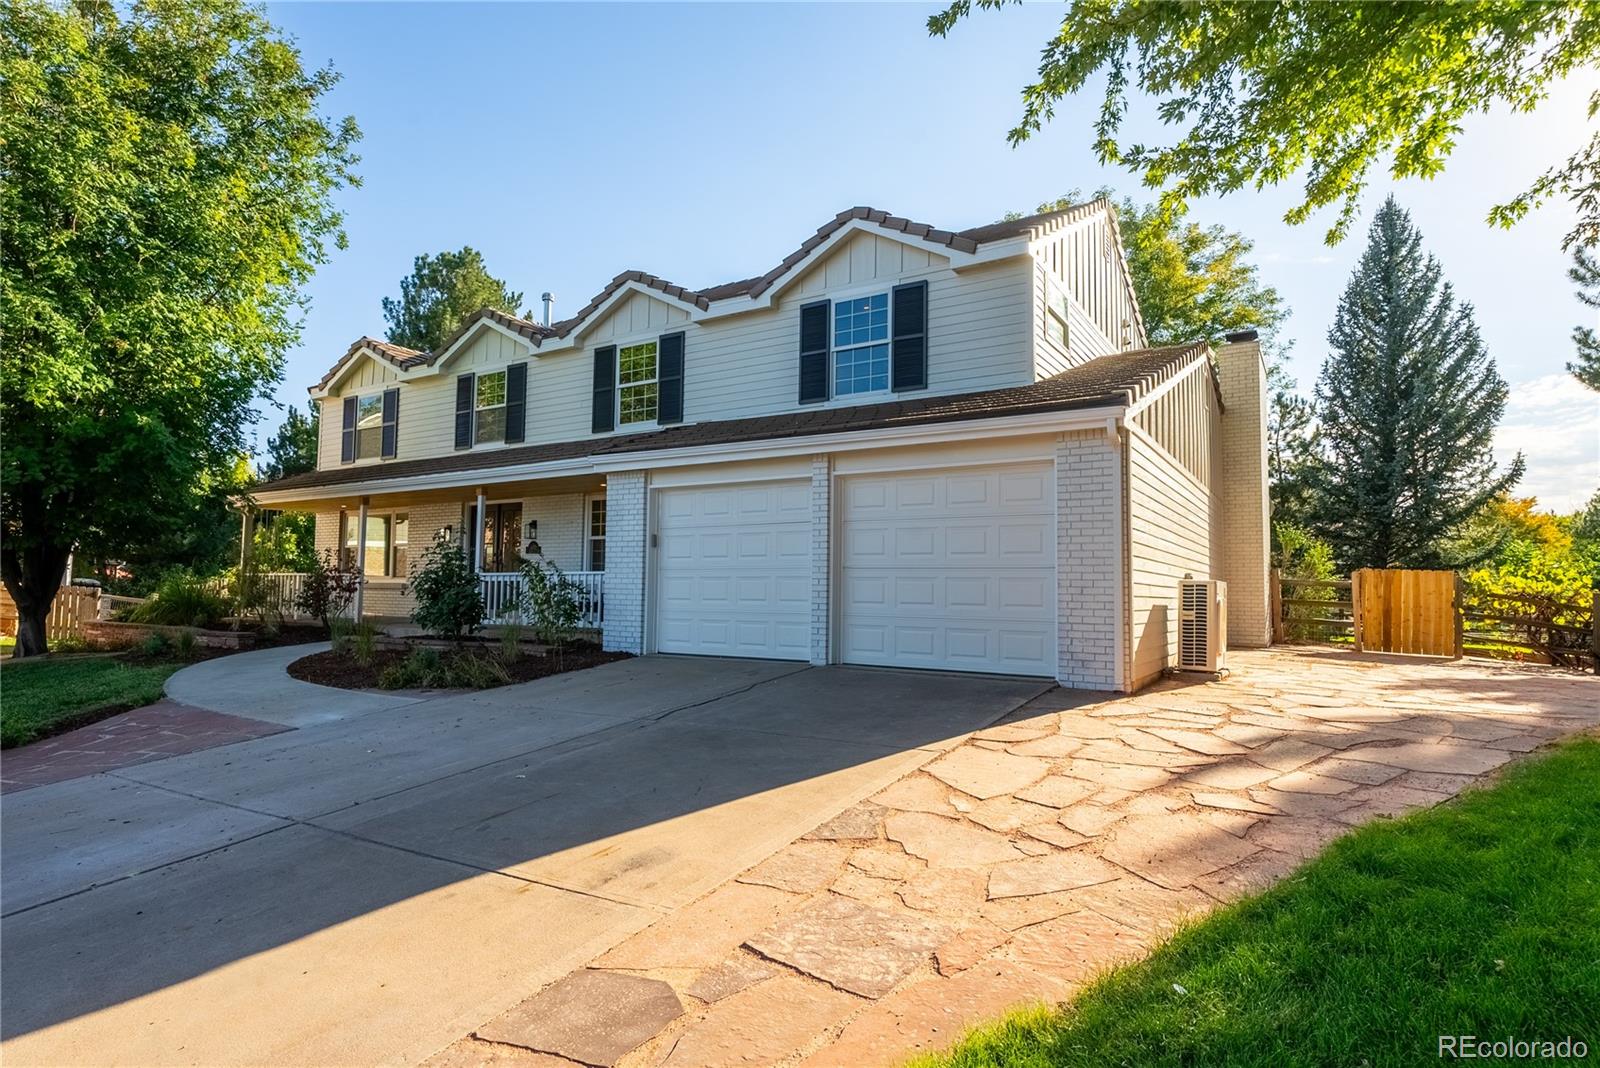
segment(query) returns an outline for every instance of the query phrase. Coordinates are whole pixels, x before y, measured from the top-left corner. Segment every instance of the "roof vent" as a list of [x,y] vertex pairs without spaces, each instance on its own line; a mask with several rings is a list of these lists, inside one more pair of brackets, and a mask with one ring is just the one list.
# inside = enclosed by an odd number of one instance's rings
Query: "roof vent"
[[553,304],[555,298],[551,292],[546,291],[541,296],[543,307],[543,325],[547,327],[551,326]]

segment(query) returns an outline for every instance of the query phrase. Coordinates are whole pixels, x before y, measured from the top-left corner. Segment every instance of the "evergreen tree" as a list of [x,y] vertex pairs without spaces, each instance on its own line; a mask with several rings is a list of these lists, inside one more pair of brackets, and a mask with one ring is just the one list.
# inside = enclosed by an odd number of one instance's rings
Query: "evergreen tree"
[[[1569,372],[1591,390],[1600,391],[1600,338],[1593,327],[1575,327],[1572,337],[1577,350],[1576,359],[1567,365]],[[1591,252],[1579,247],[1574,253],[1574,265],[1568,270],[1569,278],[1578,285],[1577,299],[1589,307],[1600,308],[1600,263]]]
[[463,247],[460,251],[416,256],[411,274],[400,282],[401,294],[398,299],[384,298],[382,304],[384,318],[389,325],[387,340],[395,344],[424,351],[433,351],[455,331],[465,317],[484,307],[490,307],[516,316],[523,299],[522,293],[509,290],[504,281],[489,274],[480,252],[470,247]]
[[1370,228],[1368,244],[1342,297],[1328,338],[1332,350],[1321,371],[1315,402],[1321,437],[1313,505],[1320,529],[1344,567],[1456,567],[1475,563],[1493,551],[1480,546],[1471,559],[1459,558],[1461,529],[1489,502],[1518,481],[1524,468],[1520,454],[1505,471],[1496,471],[1491,452],[1492,434],[1505,406],[1508,390],[1483,345],[1469,304],[1458,304],[1437,260],[1423,251],[1421,234],[1391,196],[1383,205]]
[[284,422],[268,441],[266,462],[258,469],[262,481],[272,481],[292,475],[311,471],[316,468],[318,446],[320,410],[316,402],[311,400],[308,404],[309,416],[292,407],[288,412]]

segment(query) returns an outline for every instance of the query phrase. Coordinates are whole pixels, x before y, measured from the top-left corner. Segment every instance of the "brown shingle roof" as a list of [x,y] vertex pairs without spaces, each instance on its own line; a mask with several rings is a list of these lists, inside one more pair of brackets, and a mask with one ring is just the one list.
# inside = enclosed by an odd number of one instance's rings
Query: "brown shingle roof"
[[423,352],[368,337],[362,337],[352,344],[343,356],[334,364],[313,389],[321,389],[339,375],[352,359],[365,348],[371,350],[402,370],[428,361],[428,355]]
[[386,480],[457,471],[478,471],[585,457],[599,457],[710,445],[728,445],[841,432],[860,431],[1130,404],[1206,351],[1205,341],[1185,345],[1135,350],[1101,357],[1052,377],[1024,386],[945,396],[922,396],[850,407],[808,409],[774,415],[680,425],[642,433],[592,437],[584,439],[361,466],[344,466],[291,476],[257,487],[261,492],[322,487],[380,479]]

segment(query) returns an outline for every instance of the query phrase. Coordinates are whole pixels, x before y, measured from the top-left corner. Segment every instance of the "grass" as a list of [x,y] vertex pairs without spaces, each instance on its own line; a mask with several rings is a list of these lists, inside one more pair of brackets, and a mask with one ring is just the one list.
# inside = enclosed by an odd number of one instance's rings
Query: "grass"
[[1027,1009],[968,1035],[950,1051],[913,1062],[919,1068],[1207,1065],[1398,1065],[1438,1061],[1440,1036],[1470,1034],[1485,1039],[1582,1039],[1593,1057],[1600,1048],[1600,740],[1586,737],[1512,769],[1492,789],[1472,790],[1440,808],[1366,826],[1348,836],[1279,886],[1204,918],[1175,936],[1147,959],[1108,973],[1064,1007]]
[[14,747],[101,718],[112,713],[148,704],[161,698],[164,680],[184,664],[176,662],[132,663],[110,657],[47,657],[7,662],[0,670],[0,748]]

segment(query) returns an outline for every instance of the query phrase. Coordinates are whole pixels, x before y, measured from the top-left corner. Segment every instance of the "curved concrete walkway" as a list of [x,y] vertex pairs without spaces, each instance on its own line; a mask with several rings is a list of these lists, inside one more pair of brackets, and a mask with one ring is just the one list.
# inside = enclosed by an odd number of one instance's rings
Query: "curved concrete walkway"
[[295,660],[330,648],[329,643],[312,643],[251,651],[207,661],[177,671],[164,685],[167,696],[180,703],[204,709],[296,727],[338,721],[367,713],[419,703],[420,698],[333,688],[300,681],[289,676],[286,667]]

